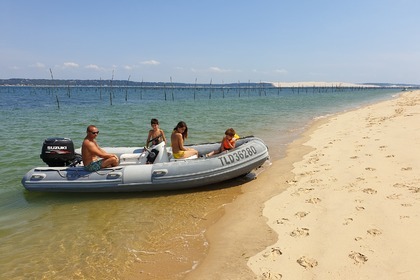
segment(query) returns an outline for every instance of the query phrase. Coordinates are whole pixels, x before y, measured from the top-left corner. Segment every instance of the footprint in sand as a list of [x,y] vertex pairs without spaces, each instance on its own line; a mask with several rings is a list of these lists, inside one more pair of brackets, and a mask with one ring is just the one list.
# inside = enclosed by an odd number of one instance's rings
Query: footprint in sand
[[362,237],[355,237],[354,239],[355,241],[359,241],[363,239]]
[[410,207],[413,205],[411,204],[401,204],[401,206],[406,207]]
[[370,229],[366,231],[368,232],[367,233],[374,236],[381,235],[382,233],[383,232],[377,229]]
[[262,273],[262,279],[275,279],[277,280],[282,279],[282,274],[269,272],[266,272]]
[[408,189],[413,193],[419,193],[420,192],[420,188],[418,187],[409,187]]
[[409,186],[402,183],[395,183],[393,186],[393,187],[398,188],[408,188]]
[[307,216],[310,212],[307,212],[302,211],[295,213],[295,216],[298,218],[303,218]]
[[290,233],[290,236],[295,237],[301,237],[308,236],[309,234],[309,229],[307,228],[298,228],[296,229]]
[[286,180],[286,184],[287,183],[291,185],[295,184],[299,181],[295,180]]
[[402,114],[402,113],[404,110],[404,108],[399,108],[395,109],[395,114],[398,115]]
[[365,264],[363,263],[367,262],[368,258],[364,255],[358,252],[356,252],[352,251],[349,255],[349,259],[350,257],[354,262],[354,264]]
[[[323,181],[322,179],[311,179],[309,182],[313,184],[319,183]],[[311,190],[313,190],[312,188]]]
[[357,206],[356,209],[357,211],[361,211],[365,210],[365,208],[361,206]]
[[263,256],[264,257],[266,258],[271,257],[274,259],[277,257],[282,255],[283,254],[279,247],[274,247],[269,251],[264,253]]
[[400,199],[400,196],[403,194],[394,194],[387,196],[388,199],[397,200],[395,199]]
[[287,218],[282,218],[281,220],[277,220],[276,223],[279,224],[284,224],[289,221]]
[[411,171],[412,169],[412,167],[405,167],[401,168],[401,171]]
[[370,171],[374,171],[377,169],[370,167],[366,167],[365,170]]
[[312,268],[318,265],[318,263],[315,259],[306,257],[307,256],[301,256],[297,261],[299,264],[300,265],[306,268]]
[[376,194],[377,192],[377,191],[371,188],[370,188],[363,189],[363,192],[369,194]]
[[357,159],[359,157],[357,156],[354,156],[350,157],[350,159]]
[[394,155],[388,155],[385,157],[390,158],[392,158],[396,156]]
[[314,190],[314,188],[299,188],[299,189],[290,195],[294,196],[298,196],[302,193],[308,193]]
[[354,218],[346,218],[344,223],[343,224],[343,225],[347,225],[354,220],[352,219]]
[[312,198],[307,200],[304,202],[309,203],[316,204],[322,201],[321,200],[320,198]]

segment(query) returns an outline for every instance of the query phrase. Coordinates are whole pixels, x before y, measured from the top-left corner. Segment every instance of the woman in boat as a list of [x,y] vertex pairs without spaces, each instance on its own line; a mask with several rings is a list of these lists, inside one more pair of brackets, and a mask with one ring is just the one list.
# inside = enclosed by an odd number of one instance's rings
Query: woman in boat
[[166,138],[163,130],[159,128],[159,122],[157,119],[153,118],[152,120],[151,118],[151,125],[152,129],[150,130],[149,131],[146,143],[146,147],[148,148],[151,141],[152,145],[156,145],[164,141],[166,142]]
[[198,151],[194,149],[185,147],[184,144],[184,140],[187,139],[188,135],[188,128],[185,122],[181,121],[180,121],[174,129],[171,135],[171,144],[172,148],[173,156],[175,159],[186,158],[196,155],[198,156]]

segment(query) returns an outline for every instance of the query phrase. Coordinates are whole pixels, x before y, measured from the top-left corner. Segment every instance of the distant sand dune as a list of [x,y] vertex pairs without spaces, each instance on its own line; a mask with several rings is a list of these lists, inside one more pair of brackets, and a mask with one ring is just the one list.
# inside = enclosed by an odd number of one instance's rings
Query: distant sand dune
[[271,82],[271,84],[275,87],[362,87],[367,88],[365,87],[374,88],[379,87],[378,85],[360,84],[341,82]]

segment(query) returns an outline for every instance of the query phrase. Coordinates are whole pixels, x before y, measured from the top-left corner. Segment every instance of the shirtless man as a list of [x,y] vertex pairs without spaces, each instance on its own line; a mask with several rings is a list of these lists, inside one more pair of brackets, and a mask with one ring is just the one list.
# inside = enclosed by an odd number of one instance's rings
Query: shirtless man
[[198,151],[194,149],[185,147],[184,145],[184,141],[188,136],[188,130],[187,126],[185,122],[181,121],[177,125],[174,129],[171,136],[171,143],[173,155],[174,159],[187,158],[191,156],[196,155],[198,156]]
[[105,152],[102,148],[100,148],[95,139],[99,133],[99,131],[96,126],[90,124],[87,128],[87,134],[83,142],[82,147],[82,157],[85,170],[93,172],[100,170],[101,168],[114,167],[119,164],[118,156],[114,154],[110,154]]

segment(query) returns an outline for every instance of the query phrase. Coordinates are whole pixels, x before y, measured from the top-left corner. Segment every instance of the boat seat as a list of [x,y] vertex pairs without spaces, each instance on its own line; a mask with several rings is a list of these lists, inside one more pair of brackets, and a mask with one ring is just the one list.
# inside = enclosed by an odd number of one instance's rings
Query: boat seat
[[136,164],[140,163],[143,158],[145,158],[145,155],[142,153],[128,153],[126,154],[122,154],[120,157],[120,165],[125,165]]
[[199,157],[196,155],[194,155],[187,158],[182,158],[178,159],[174,158],[172,154],[171,153],[170,160],[172,162],[186,160],[196,159]]

